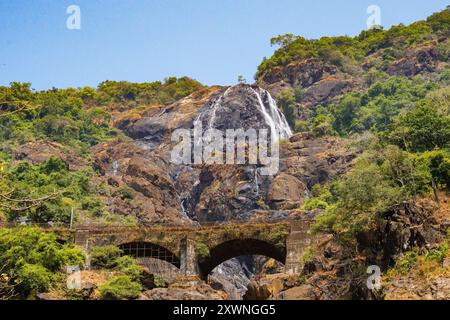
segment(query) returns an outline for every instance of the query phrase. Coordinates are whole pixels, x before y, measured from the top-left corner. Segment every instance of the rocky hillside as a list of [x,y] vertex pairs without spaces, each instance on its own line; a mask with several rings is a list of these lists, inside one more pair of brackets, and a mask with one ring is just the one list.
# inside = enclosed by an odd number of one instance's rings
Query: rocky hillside
[[[106,81],[96,88],[58,89],[36,92],[26,83],[14,83],[0,89],[0,222],[68,224],[72,219],[77,224],[128,225],[176,224],[181,225],[311,217],[317,220],[311,230],[319,245],[308,249],[304,259],[307,263],[301,275],[285,275],[273,261],[258,257],[241,257],[228,261],[212,273],[210,283],[188,288],[176,283],[168,284],[152,275],[144,294],[143,280],[130,270],[140,269],[131,261],[113,260],[108,266],[99,264],[99,271],[86,271],[86,275],[98,279],[85,298],[99,298],[95,288],[110,280],[109,286],[133,287],[133,298],[154,299],[182,298],[315,299],[423,297],[447,297],[440,292],[449,286],[444,277],[448,271],[448,193],[450,185],[450,76],[449,61],[450,10],[444,10],[412,25],[364,31],[357,37],[325,37],[318,40],[307,40],[299,36],[285,35],[271,40],[281,47],[260,65],[253,85],[241,84],[231,87],[205,86],[189,78],[169,78],[164,81],[140,84]],[[205,136],[211,129],[268,129],[280,149],[279,170],[273,175],[263,175],[261,164],[175,164],[171,153],[178,142],[171,139],[177,129],[192,130],[200,125]],[[27,260],[26,265],[8,266],[13,279],[40,272],[58,272],[56,267]],[[366,267],[376,264],[382,270],[384,287],[378,291],[368,291]],[[19,292],[23,297],[48,290],[51,286],[37,286]],[[0,250],[14,246],[15,236],[4,232],[5,244]],[[104,269],[113,268],[118,278],[108,279]],[[410,296],[403,293],[406,287],[415,287]],[[431,278],[419,276],[429,269]]]
[[[345,36],[337,37],[326,37],[316,40],[310,40],[290,34],[276,37],[271,40],[272,44],[280,46],[273,56],[263,60],[256,75],[258,84],[277,96],[291,124],[297,131],[314,130],[318,131],[329,130],[322,133],[328,134],[336,131],[340,134],[364,131],[373,128],[378,117],[382,116],[377,108],[382,101],[370,104],[374,98],[380,98],[375,86],[387,81],[391,81],[391,89],[397,83],[408,85],[407,79],[430,81],[435,82],[438,74],[447,74],[449,54],[449,39],[448,10],[443,10],[422,21],[416,22],[408,26],[402,25],[395,26],[387,30],[376,28],[362,32],[354,38]],[[360,114],[356,115],[353,124],[341,123],[347,115],[340,112],[344,107],[342,97],[346,98],[363,96],[369,91],[369,98],[359,102]],[[405,106],[400,104],[393,110],[388,110],[391,117],[399,113]],[[358,110],[345,110],[352,113]]]

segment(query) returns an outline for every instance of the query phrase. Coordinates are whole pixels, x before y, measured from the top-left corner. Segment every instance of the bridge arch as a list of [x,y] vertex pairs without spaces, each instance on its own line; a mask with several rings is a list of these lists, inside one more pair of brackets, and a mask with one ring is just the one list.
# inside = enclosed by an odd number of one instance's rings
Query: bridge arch
[[181,262],[178,256],[168,249],[164,247],[150,242],[139,241],[120,244],[119,248],[123,251],[124,255],[128,255],[137,258],[152,258],[162,260],[167,262],[180,269]]
[[218,245],[210,250],[210,256],[199,262],[200,276],[205,279],[212,270],[222,263],[230,259],[241,256],[252,255],[260,255],[272,258],[284,264],[286,261],[286,249],[277,247],[273,244],[263,240],[255,239],[234,239],[222,243]]

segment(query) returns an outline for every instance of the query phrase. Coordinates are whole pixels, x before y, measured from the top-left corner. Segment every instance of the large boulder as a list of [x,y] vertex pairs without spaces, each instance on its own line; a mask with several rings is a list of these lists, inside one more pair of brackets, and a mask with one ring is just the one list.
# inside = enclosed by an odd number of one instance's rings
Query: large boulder
[[269,188],[268,194],[268,198],[270,205],[273,209],[292,209],[300,206],[302,203],[307,191],[306,185],[294,176],[284,173],[282,173],[275,177],[271,184]]

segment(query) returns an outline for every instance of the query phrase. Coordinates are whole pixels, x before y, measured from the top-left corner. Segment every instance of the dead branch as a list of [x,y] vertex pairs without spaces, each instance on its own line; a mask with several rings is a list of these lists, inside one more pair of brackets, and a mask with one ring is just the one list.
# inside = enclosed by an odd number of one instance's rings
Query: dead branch
[[[19,212],[26,211],[34,207],[40,206],[43,202],[54,199],[59,196],[62,192],[55,192],[49,195],[44,196],[39,198],[30,199],[24,198],[26,199],[19,199],[11,198],[11,196],[15,190],[14,189],[11,191],[0,195],[0,207],[8,209],[12,211]],[[12,202],[20,205],[19,206],[11,205],[4,202]],[[20,206],[21,203],[24,206]]]
[[0,300],[10,300],[16,297],[17,295],[15,291],[15,289],[19,284],[20,286],[20,282],[11,283],[11,279],[7,274],[6,272],[7,268],[7,264],[3,264],[0,268]]
[[11,103],[16,105],[17,107],[17,109],[13,111],[7,112],[0,112],[0,118],[7,117],[8,117],[14,114],[25,111],[29,111],[34,109],[38,106],[31,106],[29,102],[27,101],[15,101],[11,102],[0,102],[0,105],[3,104]]

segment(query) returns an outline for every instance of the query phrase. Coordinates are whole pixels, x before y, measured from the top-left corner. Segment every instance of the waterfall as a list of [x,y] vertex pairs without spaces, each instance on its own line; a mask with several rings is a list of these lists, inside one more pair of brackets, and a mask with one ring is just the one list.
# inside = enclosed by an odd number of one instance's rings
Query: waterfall
[[[257,98],[259,103],[259,108],[265,119],[266,123],[271,129],[271,133],[272,141],[275,142],[279,141],[281,139],[287,139],[292,136],[292,132],[286,120],[284,115],[279,111],[275,101],[272,97],[269,92],[263,89],[258,87],[257,91],[256,89],[250,88]],[[267,97],[269,107],[268,111],[263,101],[263,96]]]
[[232,87],[230,87],[226,89],[226,90],[212,105],[209,111],[210,115],[210,117],[208,123],[208,128],[206,129],[213,129],[214,127],[213,128],[215,121],[216,117],[216,113],[217,109],[221,104],[224,98],[225,98]]
[[268,91],[264,90],[267,95],[269,101],[270,111],[273,118],[276,119],[276,123],[278,123],[280,130],[281,138],[286,139],[290,138],[293,134],[293,133],[283,113],[279,111],[278,107],[275,100],[272,97]]
[[112,164],[113,171],[113,175],[116,176],[117,176],[118,171],[119,167],[119,165],[118,161],[114,160]]
[[[268,91],[258,87],[255,88],[246,84],[244,88],[257,98],[257,102],[256,107],[262,115],[266,124],[270,129],[272,142],[276,142],[282,139],[289,139],[293,134],[289,126],[283,113],[279,111],[276,102],[272,97]],[[209,108],[200,113],[194,122],[194,127],[198,124],[203,122],[204,119],[207,119],[207,127],[203,129],[205,131],[209,129],[214,129],[214,125],[216,121],[216,115],[217,111],[222,105],[226,97],[230,92],[232,90],[238,87],[242,87],[242,85],[238,85],[227,88],[225,92],[220,95],[211,105]]]
[[258,169],[259,168],[255,167],[254,172],[254,181],[256,189],[256,193],[258,197],[259,194],[259,190],[258,177]]
[[181,202],[181,211],[185,219],[186,218],[187,220],[191,220],[188,215],[187,211],[184,205],[185,199],[182,199]]

